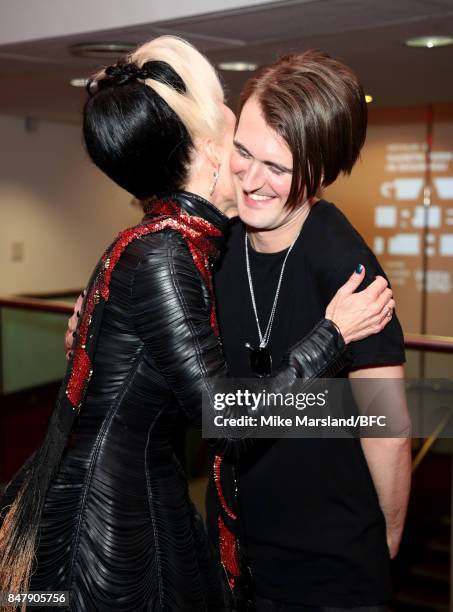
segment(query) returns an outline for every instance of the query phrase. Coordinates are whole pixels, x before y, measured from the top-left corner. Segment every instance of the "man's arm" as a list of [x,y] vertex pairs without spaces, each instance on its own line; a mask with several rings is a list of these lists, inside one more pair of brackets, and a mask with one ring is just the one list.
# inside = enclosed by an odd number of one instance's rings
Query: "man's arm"
[[[391,559],[396,556],[401,540],[410,492],[411,472],[411,454],[410,421],[407,408],[404,384],[404,370],[402,365],[359,369],[349,373],[352,389],[360,411],[366,413],[371,403],[383,414],[388,414],[401,437],[385,438],[362,438],[361,442],[364,453],[377,493],[380,505],[386,521],[387,541]],[[369,379],[367,383],[358,383],[354,386],[354,379]],[[394,383],[389,384],[388,379],[394,379]],[[380,384],[379,379],[385,379]]]

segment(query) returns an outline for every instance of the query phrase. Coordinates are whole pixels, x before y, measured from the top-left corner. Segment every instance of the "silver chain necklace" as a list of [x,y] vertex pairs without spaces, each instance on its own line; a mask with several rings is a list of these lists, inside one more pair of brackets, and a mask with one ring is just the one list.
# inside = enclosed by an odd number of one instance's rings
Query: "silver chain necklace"
[[[270,315],[264,335],[262,332],[257,310],[250,266],[248,246],[249,239],[247,231],[245,233],[245,246],[246,266],[250,293],[260,342],[259,349],[266,349],[267,345],[269,341],[274,320],[279,296],[283,275],[288,257],[296,241],[298,236],[293,241],[287,251],[281,269],[274,299]],[[250,344],[248,342],[245,346],[253,351],[254,350]]]

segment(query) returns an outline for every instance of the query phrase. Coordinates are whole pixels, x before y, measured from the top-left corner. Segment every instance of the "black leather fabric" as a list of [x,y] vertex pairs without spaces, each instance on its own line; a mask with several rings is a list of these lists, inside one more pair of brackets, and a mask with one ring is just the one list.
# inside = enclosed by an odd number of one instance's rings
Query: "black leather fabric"
[[[48,492],[41,522],[36,571],[32,579],[31,591],[70,591],[70,610],[80,612],[142,611],[146,610],[176,612],[218,611],[224,609],[218,566],[210,556],[203,526],[189,499],[185,477],[172,449],[171,441],[176,431],[188,424],[201,422],[201,390],[211,391],[209,377],[227,375],[219,341],[210,328],[211,299],[185,242],[178,232],[165,230],[134,241],[125,250],[112,274],[109,300],[105,303],[93,364],[93,373],[79,417],[73,429],[57,475]],[[278,374],[277,383],[287,386],[297,376],[313,376],[344,361],[344,345],[333,325],[325,320],[314,333],[290,353],[285,368]],[[224,228],[225,217],[189,194],[174,195],[188,214],[207,215],[210,222]],[[213,441],[215,449],[235,457],[247,450],[248,441]],[[20,472],[8,489],[2,505],[10,501],[22,480]]]

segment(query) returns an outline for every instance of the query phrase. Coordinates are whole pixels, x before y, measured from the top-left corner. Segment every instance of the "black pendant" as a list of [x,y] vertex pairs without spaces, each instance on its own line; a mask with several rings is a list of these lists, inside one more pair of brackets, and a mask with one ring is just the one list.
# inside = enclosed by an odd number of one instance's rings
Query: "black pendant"
[[246,348],[250,349],[250,356],[249,354],[251,372],[259,377],[266,377],[271,375],[272,371],[272,359],[270,351],[267,347],[262,347],[254,348],[248,343],[245,344]]

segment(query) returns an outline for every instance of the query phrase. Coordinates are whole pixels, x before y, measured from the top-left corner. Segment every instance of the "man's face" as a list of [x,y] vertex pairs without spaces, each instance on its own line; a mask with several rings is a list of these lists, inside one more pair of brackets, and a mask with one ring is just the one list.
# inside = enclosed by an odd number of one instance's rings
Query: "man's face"
[[271,128],[267,124],[262,114],[260,103],[252,96],[243,107],[234,139],[234,146],[231,158],[231,168],[241,187],[241,192],[238,201],[238,213],[243,222],[255,229],[270,230],[284,225],[292,219],[299,209],[290,212],[285,207],[291,187],[292,175],[292,154],[286,142]]

